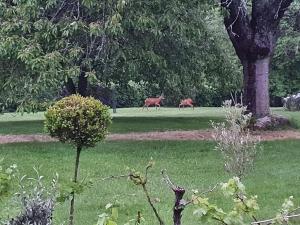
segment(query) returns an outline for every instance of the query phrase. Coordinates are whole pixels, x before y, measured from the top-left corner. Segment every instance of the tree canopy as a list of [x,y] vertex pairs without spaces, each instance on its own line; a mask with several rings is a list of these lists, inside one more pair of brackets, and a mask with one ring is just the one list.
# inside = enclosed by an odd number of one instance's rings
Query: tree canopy
[[[139,105],[144,97],[165,94],[167,104],[174,104],[182,97],[191,97],[200,105],[214,105],[219,104],[234,91],[241,89],[242,84],[241,67],[238,63],[238,59],[228,38],[220,15],[224,13],[219,6],[211,5],[196,0],[188,1],[172,0],[168,1],[156,0],[151,2],[144,0],[139,1],[113,0],[100,1],[92,0],[52,0],[48,1],[36,0],[0,0],[0,107],[4,109],[37,110],[41,102],[53,99],[65,94],[79,93],[83,96],[93,94],[90,87],[97,86],[110,88],[114,86],[118,91],[118,97],[123,106]],[[279,75],[278,65],[282,62],[282,52],[279,47],[285,45],[280,43],[274,59],[274,67]],[[298,54],[293,65],[292,61],[286,62],[296,69]],[[295,32],[286,29],[286,37],[291,38],[288,32]],[[281,94],[279,90],[273,87],[274,93]],[[296,46],[297,38],[295,33],[295,37],[292,41]],[[285,69],[281,66],[283,72],[289,66],[285,63]],[[274,78],[271,83],[281,79]],[[283,88],[287,91],[287,83]],[[290,19],[285,22],[290,25]],[[294,19],[295,11],[292,15]]]

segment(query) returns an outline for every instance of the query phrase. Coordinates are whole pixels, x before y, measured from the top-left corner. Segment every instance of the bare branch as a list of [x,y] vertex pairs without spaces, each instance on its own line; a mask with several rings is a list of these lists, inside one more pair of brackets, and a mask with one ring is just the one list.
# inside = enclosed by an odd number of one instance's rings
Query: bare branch
[[142,184],[143,190],[147,198],[147,200],[153,211],[155,215],[158,220],[160,225],[164,225],[165,224],[158,213],[157,209],[156,209],[151,200],[149,193],[147,189],[146,184]]
[[161,173],[161,174],[163,178],[163,179],[169,187],[170,189],[174,191],[177,187],[173,184],[169,177],[166,173],[166,170],[162,170]]
[[[273,219],[269,219],[260,221],[252,222],[251,225],[268,225],[273,224],[273,222],[277,219],[275,218],[271,218]],[[296,218],[300,218],[300,214],[294,214],[296,215],[292,215],[284,216],[283,219],[287,221],[290,219]]]
[[53,22],[55,19],[60,13],[63,9],[66,4],[66,0],[64,0],[58,9],[55,13],[53,17],[52,17],[50,21]]
[[181,222],[182,212],[187,204],[187,201],[183,199],[183,197],[185,193],[185,189],[173,184],[168,175],[167,175],[165,170],[162,170],[161,173],[163,177],[163,178],[170,188],[174,192],[175,196],[175,203],[173,209],[173,219],[174,225],[181,225]]
[[101,180],[103,181],[111,179],[127,178],[131,177],[130,176],[130,174],[126,174],[124,175],[112,175],[108,177],[102,178]]

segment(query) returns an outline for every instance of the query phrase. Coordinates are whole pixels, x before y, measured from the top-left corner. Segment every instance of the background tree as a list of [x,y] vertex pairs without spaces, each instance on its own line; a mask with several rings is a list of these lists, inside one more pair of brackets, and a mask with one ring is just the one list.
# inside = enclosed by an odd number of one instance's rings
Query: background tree
[[[211,8],[199,1],[179,1],[173,0],[168,2],[160,1],[154,1],[150,3],[146,1],[130,1],[130,10],[126,10],[123,22],[127,43],[122,49],[125,49],[125,55],[129,55],[125,69],[125,73],[130,75],[134,82],[138,83],[142,80],[148,93],[159,95],[163,91],[166,97],[165,104],[177,105],[180,99],[184,97],[189,96],[202,105],[221,104],[223,95],[230,95],[230,91],[241,88],[240,69],[236,63],[237,59],[229,42],[226,33],[222,27],[222,23],[218,15],[218,11]],[[126,53],[128,50],[131,54]],[[126,86],[126,83],[121,85]]]
[[[94,96],[111,105],[111,86],[115,87],[117,91],[118,107],[140,106],[146,97],[158,95],[163,91],[167,99],[163,102],[168,105],[177,105],[182,97],[192,97],[198,106],[219,106],[223,100],[230,97],[230,93],[242,88],[241,67],[238,62],[238,58],[229,40],[219,15],[220,9],[200,1],[182,1],[172,0],[167,2],[159,0],[149,2],[145,0],[121,1],[122,0],[105,1],[85,0],[35,1],[31,0],[21,1],[8,1],[0,0],[0,79],[1,83],[0,94],[0,108],[7,110],[19,109],[29,111],[45,109],[40,103],[74,93]],[[262,3],[256,4],[249,3],[244,7],[235,7],[244,2],[244,1],[234,1],[230,8],[223,4],[229,33],[235,44],[235,48],[242,46],[242,55],[238,54],[239,58],[245,57],[244,62],[250,61],[250,65],[256,65],[256,60],[272,56],[274,44],[279,33],[271,31],[273,39],[259,34],[265,27],[272,28],[258,19],[265,20],[266,15],[261,16],[254,7],[258,9]],[[292,60],[286,60],[285,53],[287,48],[292,49],[290,42],[297,49],[297,34],[293,31],[295,10],[288,12],[287,16],[291,14],[292,18],[283,17],[282,30],[283,39],[280,38],[272,66],[273,70],[271,81],[271,94],[276,93],[291,92],[297,89],[297,80],[294,75],[297,70],[297,50]],[[240,14],[235,22],[233,6]],[[243,39],[247,26],[249,33],[249,40]],[[247,96],[254,96],[250,83]],[[280,9],[278,18],[273,22],[277,24],[283,13]],[[270,51],[263,51],[265,43],[268,49],[268,40],[270,44]],[[250,104],[256,107],[256,98],[248,97],[254,101]],[[289,71],[287,78],[285,79],[284,71]],[[275,1],[272,7],[277,5]]]
[[280,37],[277,44],[272,62],[271,67],[270,83],[271,105],[276,106],[282,106],[281,97],[285,97],[290,94],[294,94],[300,91],[300,54],[299,50],[300,36],[300,2],[294,2],[284,16],[280,28]]
[[230,39],[243,66],[244,82],[244,91],[245,99],[244,103],[248,105],[249,110],[257,117],[263,117],[270,114],[269,103],[269,70],[270,60],[275,48],[279,33],[279,23],[285,12],[293,1],[294,0],[253,0],[249,2],[245,0],[221,0],[221,6],[225,9],[224,16],[224,23],[227,29]]
[[[199,99],[199,103],[208,105],[218,101],[220,104],[223,95],[228,95],[230,91],[240,85],[239,70],[235,63],[228,63],[232,61],[237,61],[225,36],[216,32],[221,25],[216,12],[208,12],[206,7],[200,1],[154,1],[150,2],[132,1],[128,2],[120,1],[99,2],[94,0],[86,1],[18,1],[12,2],[1,0],[0,56],[1,80],[3,84],[1,104],[5,109],[30,105],[29,109],[36,108],[38,101],[43,101],[57,97],[62,86],[66,86],[67,94],[78,93],[84,96],[94,94],[90,87],[97,86],[110,87],[112,81],[118,90],[121,105],[126,106],[138,105],[145,96],[160,94],[163,90],[170,100],[168,104],[177,103],[180,98],[187,95]],[[139,101],[135,102],[136,97],[130,97],[131,83],[144,84],[144,93],[138,97]],[[236,77],[232,83],[228,81],[228,77]]]
[[1,27],[0,30],[0,59],[2,67],[1,80],[4,81],[4,91],[10,93],[11,90],[14,93],[2,104],[6,105],[11,103],[24,104],[31,99],[37,98],[42,90],[47,90],[56,89],[64,83],[69,94],[78,93],[83,96],[87,96],[87,89],[88,79],[95,79],[95,68],[101,73],[106,73],[109,60],[118,58],[109,56],[117,53],[118,45],[114,38],[122,31],[120,26],[121,14],[126,2],[122,0],[106,1],[98,1],[92,0],[88,1],[66,0],[57,1],[53,0],[47,1],[8,1],[0,0],[0,6]]

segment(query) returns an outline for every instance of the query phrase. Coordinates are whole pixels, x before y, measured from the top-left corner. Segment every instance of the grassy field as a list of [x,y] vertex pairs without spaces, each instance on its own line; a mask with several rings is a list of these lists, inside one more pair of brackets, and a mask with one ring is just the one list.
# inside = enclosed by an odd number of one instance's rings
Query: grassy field
[[[211,126],[210,121],[216,121],[218,122],[223,120],[223,113],[221,108],[205,107],[201,107],[194,110],[188,108],[180,111],[176,108],[161,108],[160,110],[156,110],[153,108],[148,111],[140,108],[130,108],[118,109],[117,113],[113,114],[113,124],[110,129],[111,133],[141,132],[150,131],[181,130],[186,130],[209,129]],[[8,114],[0,115],[0,134],[26,134],[43,133],[43,123],[44,117],[43,113],[29,114],[20,115],[7,113]],[[281,114],[289,117],[293,123],[293,127],[297,127],[300,128],[300,112],[288,112],[284,111],[280,108],[273,108],[273,112],[277,114]]]
[[[152,212],[146,202],[142,191],[125,179],[101,181],[101,178],[111,175],[124,174],[127,166],[142,170],[151,157],[156,161],[155,167],[150,171],[149,188],[153,198],[159,198],[161,202],[155,203],[167,224],[171,224],[171,219],[173,199],[173,195],[162,181],[160,175],[160,169],[166,169],[175,183],[184,187],[188,190],[186,197],[190,196],[192,189],[206,190],[210,186],[218,182],[227,180],[228,176],[223,170],[222,161],[219,154],[213,150],[214,144],[210,142],[198,142],[184,141],[180,142],[162,141],[155,141],[151,142],[108,142],[98,145],[95,149],[87,150],[82,153],[80,178],[88,177],[94,181],[94,185],[76,199],[76,225],[94,225],[97,219],[97,215],[102,213],[106,204],[118,200],[120,204],[120,225],[136,216],[137,211],[141,211],[146,220],[147,225],[157,224]],[[263,150],[260,155],[253,172],[244,180],[249,194],[257,194],[261,209],[261,213],[266,217],[273,216],[281,206],[283,200],[290,195],[295,196],[296,203],[300,204],[300,170],[299,163],[300,153],[299,149],[300,141],[290,141],[263,142]],[[60,181],[63,183],[69,180],[72,176],[75,152],[71,147],[57,143],[29,143],[25,144],[18,144],[0,145],[0,158],[4,157],[6,166],[17,162],[20,172],[33,176],[33,166],[40,166],[40,172],[48,181],[57,171],[60,175]],[[69,205],[65,203],[58,206],[55,211],[55,225],[59,225],[67,219]],[[192,214],[193,206],[185,210],[182,224],[189,225],[202,224]],[[212,201],[216,201],[227,209],[228,205],[220,200],[219,195],[210,194]]]

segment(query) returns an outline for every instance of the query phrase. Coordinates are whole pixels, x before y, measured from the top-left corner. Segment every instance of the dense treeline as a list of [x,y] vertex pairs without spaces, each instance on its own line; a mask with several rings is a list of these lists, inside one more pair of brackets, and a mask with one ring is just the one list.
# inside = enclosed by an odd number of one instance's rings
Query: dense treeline
[[281,24],[281,32],[280,37],[278,41],[276,50],[273,59],[271,71],[270,82],[271,104],[276,105],[281,104],[281,100],[279,97],[286,96],[290,94],[294,94],[300,91],[300,56],[299,52],[300,36],[300,2],[295,2],[290,8],[287,12],[285,17]]
[[[118,0],[98,2],[93,0],[77,1],[70,0],[60,1],[40,1],[36,0],[18,1],[8,1],[0,0],[0,78],[1,82],[0,97],[0,105],[2,109],[13,109],[30,110],[43,109],[39,102],[51,101],[65,95],[76,92],[85,95],[95,95],[110,105],[114,88],[119,107],[132,106],[140,106],[146,96],[157,96],[163,93],[165,97],[164,105],[177,105],[182,97],[192,97],[199,106],[217,106],[234,92],[242,89],[242,71],[223,24],[220,7],[204,4],[200,1],[157,0],[153,1],[130,1]],[[282,36],[278,43],[273,62],[271,80],[271,98],[282,97],[299,89],[299,55],[298,51],[299,39],[299,4],[295,3],[282,22]],[[273,100],[272,103],[281,104]]]

